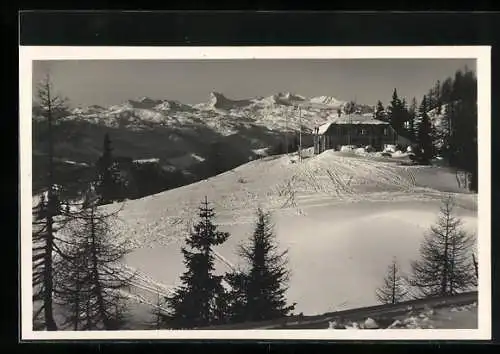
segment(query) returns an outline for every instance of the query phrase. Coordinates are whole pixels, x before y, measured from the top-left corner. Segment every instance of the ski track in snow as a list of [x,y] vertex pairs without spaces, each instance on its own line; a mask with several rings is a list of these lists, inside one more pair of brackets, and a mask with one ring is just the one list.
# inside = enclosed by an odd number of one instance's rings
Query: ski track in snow
[[[476,196],[457,188],[455,175],[445,169],[430,167],[401,166],[391,162],[327,151],[298,162],[296,153],[252,161],[235,169],[193,184],[125,203],[114,231],[130,242],[134,249],[130,265],[151,276],[150,284],[165,282],[166,289],[175,286],[183,270],[182,257],[179,251],[190,228],[198,219],[197,212],[201,201],[207,196],[216,213],[215,223],[223,230],[232,233],[228,242],[215,249],[216,269],[223,272],[238,268],[235,245],[248,238],[255,222],[255,209],[260,206],[271,213],[279,241],[291,251],[292,279],[290,286],[290,301],[297,301],[305,313],[318,313],[349,299],[345,306],[352,307],[372,305],[372,290],[383,277],[387,262],[393,254],[411,258],[418,247],[418,235],[423,234],[432,221],[440,199],[450,191],[456,197],[457,203],[468,215],[476,213]],[[324,295],[310,293],[310,286],[323,286],[316,283],[324,272],[339,275],[335,285],[324,284]],[[360,281],[366,289],[359,293],[352,293]],[[388,246],[381,249],[376,248],[378,238]],[[364,235],[369,229],[377,235],[375,239]],[[337,274],[348,265],[350,275]],[[467,216],[469,222],[475,223],[475,216]],[[326,257],[332,257],[332,262],[320,262]],[[440,190],[444,185],[447,192]]]
[[[227,225],[253,222],[256,207],[260,206],[271,212],[287,213],[291,212],[300,215],[306,215],[308,208],[345,203],[400,200],[436,200],[442,198],[444,193],[425,186],[418,186],[416,176],[421,168],[417,167],[400,166],[393,163],[381,162],[368,158],[348,157],[328,151],[326,153],[306,159],[302,162],[290,163],[290,157],[284,156],[271,160],[256,160],[220,175],[186,186],[126,203],[124,210],[119,214],[120,233],[141,247],[152,247],[156,244],[165,245],[182,240],[188,228],[196,219],[196,209],[206,194],[215,209],[218,224]],[[245,183],[236,182],[243,176]],[[460,197],[467,196],[458,194],[460,203]]]

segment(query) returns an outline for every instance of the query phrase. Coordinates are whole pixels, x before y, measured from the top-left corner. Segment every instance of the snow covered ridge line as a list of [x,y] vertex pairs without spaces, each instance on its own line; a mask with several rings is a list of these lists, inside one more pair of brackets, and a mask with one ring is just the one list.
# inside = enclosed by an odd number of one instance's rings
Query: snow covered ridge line
[[[336,115],[343,110],[348,101],[342,101],[330,96],[323,96],[307,98],[303,96],[287,92],[264,97],[257,97],[241,99],[231,99],[218,92],[211,92],[208,102],[195,104],[184,104],[180,102],[166,99],[153,99],[146,97],[134,100],[130,99],[120,104],[103,107],[95,105],[87,107],[78,107],[69,111],[70,115],[62,119],[72,121],[85,121],[89,123],[114,127],[127,127],[131,129],[138,129],[149,128],[156,125],[163,126],[207,125],[224,134],[231,132],[245,124],[255,124],[279,129],[292,128],[297,129],[299,124],[298,113],[293,113],[298,107],[302,107],[303,119],[303,124],[311,129],[316,125],[324,122],[328,115]],[[355,104],[359,112],[372,114],[374,110],[372,106],[361,104]]]
[[455,306],[471,305],[478,302],[478,295],[477,291],[472,291],[459,294],[452,296],[437,297],[406,301],[398,304],[388,304],[338,311],[315,316],[306,316],[296,315],[284,318],[261,322],[245,323],[230,325],[216,326],[199,329],[212,329],[216,330],[235,329],[328,329],[331,323],[342,319],[342,322],[357,321],[363,321],[368,318],[381,317],[396,317],[417,311],[422,311],[431,308],[443,308]]

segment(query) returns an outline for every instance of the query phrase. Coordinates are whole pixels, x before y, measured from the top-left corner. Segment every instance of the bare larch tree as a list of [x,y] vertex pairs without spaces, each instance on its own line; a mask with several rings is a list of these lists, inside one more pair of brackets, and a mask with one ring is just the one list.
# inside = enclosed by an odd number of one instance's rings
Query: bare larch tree
[[97,209],[98,198],[94,197],[87,200],[79,211],[70,216],[71,220],[65,229],[64,235],[60,239],[63,251],[58,263],[56,298],[58,302],[64,310],[66,324],[71,324],[72,330],[116,330],[121,328],[125,323],[126,308],[124,291],[133,276],[127,276],[121,271],[120,262],[128,251],[126,243],[118,241],[111,231],[112,218],[117,212],[106,214]]
[[44,138],[47,144],[48,171],[46,177],[46,193],[40,202],[33,225],[33,280],[34,302],[41,302],[39,309],[35,311],[35,319],[43,310],[43,323],[46,330],[52,331],[57,330],[57,325],[54,319],[53,300],[54,287],[53,282],[53,258],[55,251],[54,235],[55,231],[54,219],[59,213],[59,204],[54,178],[54,127],[56,120],[67,113],[67,106],[65,100],[53,92],[49,75],[38,85],[35,105],[37,119],[42,119],[44,124],[40,126],[46,127]]
[[407,294],[404,283],[404,278],[401,273],[397,260],[393,259],[391,264],[388,267],[387,272],[384,278],[384,282],[382,286],[376,290],[376,294],[378,301],[384,304],[395,304],[400,302],[404,300]]
[[462,229],[461,220],[453,215],[455,203],[453,197],[449,196],[443,199],[439,217],[437,223],[430,228],[430,232],[426,234],[420,248],[421,259],[412,263],[412,274],[410,282],[423,297],[434,296],[443,296],[452,295],[470,288],[474,280],[474,271],[471,256],[473,241],[473,237]]

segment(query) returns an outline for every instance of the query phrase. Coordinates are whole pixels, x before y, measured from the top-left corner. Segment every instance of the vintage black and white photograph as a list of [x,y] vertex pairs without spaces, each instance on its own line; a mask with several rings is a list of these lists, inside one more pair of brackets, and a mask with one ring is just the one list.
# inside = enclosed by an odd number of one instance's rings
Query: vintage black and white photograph
[[[467,55],[448,47],[449,56],[437,57],[433,48],[416,57],[391,56],[398,48],[373,57],[332,55],[300,57],[308,48],[291,49],[297,57],[259,56],[260,47],[235,57],[203,53],[189,57],[135,57],[80,55],[77,48],[66,57],[27,56],[24,80],[30,87],[21,88],[21,125],[30,130],[22,145],[24,202],[31,200],[31,210],[25,203],[22,240],[23,320],[31,338],[53,338],[57,334],[107,333],[113,339],[120,333],[152,334],[192,336],[260,330],[270,339],[274,330],[320,338],[376,338],[378,330],[389,338],[409,338],[415,329],[423,339],[441,330],[456,330],[457,339],[475,338],[489,330],[489,237],[489,205],[480,200],[489,190],[489,166],[480,165],[489,143],[489,88],[482,89],[480,73],[489,75],[489,65],[483,70],[476,50]],[[479,106],[479,91],[488,105]]]

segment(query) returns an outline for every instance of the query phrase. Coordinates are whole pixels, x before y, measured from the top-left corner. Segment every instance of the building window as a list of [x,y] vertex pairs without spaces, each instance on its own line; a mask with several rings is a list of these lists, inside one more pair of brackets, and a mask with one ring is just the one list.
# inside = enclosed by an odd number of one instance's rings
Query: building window
[[360,135],[367,135],[368,133],[367,129],[360,129]]
[[383,131],[383,135],[386,136],[388,135],[388,128],[384,128]]

